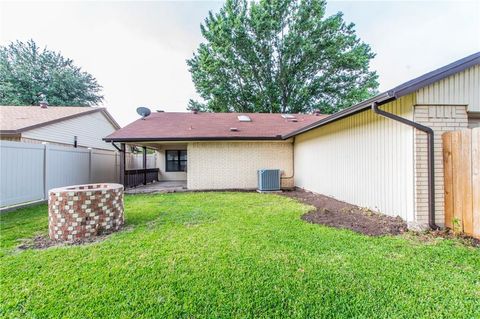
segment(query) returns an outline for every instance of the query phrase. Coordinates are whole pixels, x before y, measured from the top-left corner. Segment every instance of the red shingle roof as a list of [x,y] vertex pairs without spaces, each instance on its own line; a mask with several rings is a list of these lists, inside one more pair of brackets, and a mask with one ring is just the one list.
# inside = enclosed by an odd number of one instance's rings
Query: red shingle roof
[[[296,121],[284,118],[281,114],[255,113],[201,113],[160,112],[153,113],[143,120],[139,119],[103,139],[109,141],[154,141],[195,140],[262,140],[281,139],[282,136],[320,120],[327,115],[316,115],[294,114]],[[238,120],[238,115],[246,115],[251,118],[251,122],[242,122]],[[236,128],[237,132],[230,129]]]

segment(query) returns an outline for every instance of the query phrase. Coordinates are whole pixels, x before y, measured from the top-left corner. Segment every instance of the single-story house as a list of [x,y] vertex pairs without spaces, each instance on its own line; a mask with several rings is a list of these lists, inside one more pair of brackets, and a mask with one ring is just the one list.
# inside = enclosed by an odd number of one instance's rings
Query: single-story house
[[49,107],[44,104],[40,106],[0,106],[0,140],[16,141],[30,143],[42,143],[46,142],[55,145],[90,148],[102,150],[117,151],[113,146],[104,142],[101,138],[121,128],[118,124],[106,109],[101,107],[87,107],[53,106]]
[[295,186],[334,197],[347,202],[379,211],[386,214],[401,217],[413,226],[442,225],[444,220],[442,149],[441,134],[446,131],[478,126],[480,122],[480,52],[472,55],[414,79],[356,105],[331,115],[304,115],[212,113],[155,113],[146,118],[138,120],[106,137],[104,141],[126,144],[150,147],[161,152],[165,162],[159,163],[160,179],[181,179],[187,181],[187,187],[194,190],[256,188],[256,169],[277,168],[282,171],[282,187]]
[[202,190],[209,189],[255,189],[257,185],[256,170],[264,168],[276,168],[282,170],[282,187],[293,187],[293,137],[285,140],[281,137],[315,122],[326,116],[319,114],[308,115],[304,114],[289,115],[258,113],[245,113],[163,112],[156,112],[145,118],[132,123],[105,138],[106,141],[126,143],[137,146],[144,146],[157,151],[157,166],[160,172],[159,179],[163,181],[187,181],[188,189]]

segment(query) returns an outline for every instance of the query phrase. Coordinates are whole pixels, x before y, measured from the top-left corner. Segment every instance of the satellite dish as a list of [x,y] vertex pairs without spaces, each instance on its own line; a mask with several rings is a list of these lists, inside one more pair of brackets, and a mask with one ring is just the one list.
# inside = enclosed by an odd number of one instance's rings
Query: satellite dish
[[143,120],[151,114],[151,112],[149,108],[145,107],[138,107],[136,110],[137,113],[141,116],[142,116],[142,120]]

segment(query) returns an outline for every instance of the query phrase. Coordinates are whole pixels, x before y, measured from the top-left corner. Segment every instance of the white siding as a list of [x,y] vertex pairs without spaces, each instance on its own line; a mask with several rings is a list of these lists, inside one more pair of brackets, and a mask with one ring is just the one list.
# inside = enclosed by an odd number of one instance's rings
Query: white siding
[[[294,143],[295,167],[295,185],[308,190],[334,197],[340,200],[379,211],[392,216],[399,216],[408,221],[412,221],[414,217],[413,140],[413,128],[379,116],[368,110],[297,136]],[[383,106],[384,109],[409,119],[413,118],[413,94]]]
[[49,125],[26,131],[22,133],[22,138],[26,138],[69,145],[73,145],[74,136],[78,136],[78,146],[90,147],[100,149],[115,150],[111,144],[105,142],[101,139],[115,131],[115,127],[109,122],[102,112],[95,112]]
[[474,112],[472,111],[480,112],[480,65],[476,65],[463,71],[452,75],[442,80],[436,82],[417,91],[417,104],[434,105],[468,105],[467,111]]

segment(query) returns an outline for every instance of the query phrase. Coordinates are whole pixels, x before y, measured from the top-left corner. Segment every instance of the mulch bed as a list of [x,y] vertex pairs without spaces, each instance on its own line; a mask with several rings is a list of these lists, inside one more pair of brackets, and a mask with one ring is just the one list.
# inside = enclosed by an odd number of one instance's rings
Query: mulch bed
[[301,202],[314,206],[317,209],[305,214],[301,218],[307,222],[345,229],[349,229],[359,233],[371,236],[398,235],[407,232],[407,224],[399,217],[393,217],[374,212],[363,208],[340,201],[330,197],[301,190],[294,190],[281,193],[282,195],[296,199]]

